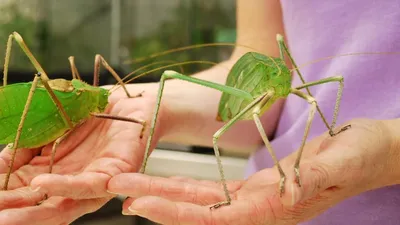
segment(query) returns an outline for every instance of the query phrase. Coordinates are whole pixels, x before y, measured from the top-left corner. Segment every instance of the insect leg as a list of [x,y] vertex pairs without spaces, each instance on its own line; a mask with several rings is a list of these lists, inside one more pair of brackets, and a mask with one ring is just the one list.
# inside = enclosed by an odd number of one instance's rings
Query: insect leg
[[9,37],[7,43],[5,58],[3,70],[3,86],[5,86],[7,85],[8,71],[8,67],[11,54],[12,42],[12,35],[9,35]]
[[144,173],[149,155],[151,145],[159,110],[160,106],[165,83],[166,79],[170,78],[174,78],[201,85],[231,94],[232,95],[243,98],[250,101],[254,100],[251,94],[242,90],[227,86],[203,80],[196,78],[183,75],[171,70],[168,70],[163,73],[159,82],[159,87],[156,104],[151,124],[149,137],[146,145],[144,157],[140,171],[142,173]]
[[309,116],[306,125],[305,130],[299,151],[295,162],[294,169],[296,178],[296,182],[297,182],[299,186],[301,186],[300,175],[299,166],[301,157],[304,147],[307,138],[311,125],[313,119],[316,111],[317,106],[317,102],[316,101],[313,97],[302,92],[296,89],[291,88],[291,93],[296,95],[306,100],[310,105],[311,103],[311,108],[309,112]]
[[344,80],[343,76],[333,76],[316,81],[312,82],[309,82],[297,87],[295,87],[295,89],[300,90],[300,89],[308,87],[326,83],[331,82],[339,82],[339,86],[335,105],[333,119],[330,128],[329,132],[330,136],[334,136],[351,127],[351,124],[347,125],[339,130],[338,132],[334,133],[333,130],[335,127],[339,110],[342,93],[344,84],[343,81]]
[[284,191],[286,176],[281,166],[280,165],[276,155],[270,143],[266,134],[259,116],[260,114],[261,107],[265,105],[271,98],[274,94],[275,93],[271,91],[263,98],[261,102],[255,110],[254,110],[253,114],[253,118],[259,132],[263,140],[265,145],[275,164],[276,165],[281,178],[280,179],[279,188],[280,196],[282,196],[284,192]]
[[67,132],[60,137],[56,139],[54,143],[53,143],[51,156],[49,168],[49,173],[52,173],[52,170],[54,163],[55,156],[56,150],[59,144],[70,134],[72,130],[71,130]]
[[31,104],[34,93],[36,89],[39,78],[39,77],[36,73],[28,96],[27,101],[25,105],[17,131],[15,139],[12,147],[13,151],[12,157],[10,163],[8,172],[6,176],[5,181],[3,188],[3,190],[7,190],[8,188],[8,184],[12,170],[15,159],[18,146],[18,144],[22,131],[23,127],[29,108]]
[[[288,54],[289,58],[297,73],[299,77],[303,84],[305,83],[305,81],[292,56],[286,45],[282,36],[278,34],[277,36],[277,40],[281,54],[281,58],[283,59],[283,50]],[[319,106],[317,106],[317,110],[323,121],[330,133],[333,132],[326,119]],[[312,97],[312,95],[308,87],[305,87],[307,91],[308,95]]]
[[[49,79],[46,73],[33,55],[23,40],[23,39],[16,31],[9,35],[8,44],[6,56],[10,57],[11,46],[12,38],[16,39],[15,40],[24,52],[38,72],[37,76],[38,75],[48,92],[53,101],[56,105],[58,109],[62,112],[64,121],[67,124],[72,128],[73,127],[71,121],[66,113],[63,108],[60,102],[57,98],[47,82]],[[9,71],[8,70],[8,60],[6,68],[7,67],[6,71]],[[4,77],[7,77],[7,72],[4,75]]]
[[74,61],[74,57],[72,56],[71,55],[68,59],[70,63],[71,70],[73,79],[75,79],[82,80],[80,76]]
[[61,113],[62,114],[61,116],[64,121],[66,125],[68,125],[71,130],[74,126],[70,118],[67,114],[61,103],[58,99],[49,85],[47,80],[46,80],[41,77],[41,73],[38,73],[39,78],[40,78],[43,85],[47,91],[50,97],[53,101],[53,102]]
[[117,73],[115,71],[107,62],[101,55],[97,54],[95,57],[94,70],[94,77],[93,86],[98,86],[99,82],[100,70],[100,63],[107,69],[118,82],[123,88],[128,98],[130,98],[141,97],[143,92],[133,96],[131,96],[126,87],[124,83]]
[[91,115],[92,115],[99,118],[108,119],[124,121],[128,122],[137,123],[142,125],[142,129],[141,131],[140,138],[142,138],[145,129],[146,121],[139,119],[127,117],[117,116],[107,114],[99,113],[91,113]]
[[41,66],[31,52],[23,40],[23,38],[16,32],[11,33],[9,36],[7,44],[6,57],[4,70],[4,77],[7,81],[7,75],[9,60],[11,53],[12,39],[14,38],[15,40],[24,52],[29,59],[32,64],[35,68],[41,75],[42,79],[49,80],[48,76],[47,75]]
[[273,91],[271,95],[271,93],[267,93],[261,96],[254,100],[241,111],[230,120],[221,128],[213,135],[213,140],[214,152],[216,157],[222,184],[225,193],[226,201],[221,202],[217,203],[210,207],[210,209],[217,208],[224,205],[230,205],[231,201],[231,199],[228,191],[224,174],[223,168],[217,143],[218,139],[236,122],[246,113],[255,107],[259,104],[265,99],[269,99],[273,94]]

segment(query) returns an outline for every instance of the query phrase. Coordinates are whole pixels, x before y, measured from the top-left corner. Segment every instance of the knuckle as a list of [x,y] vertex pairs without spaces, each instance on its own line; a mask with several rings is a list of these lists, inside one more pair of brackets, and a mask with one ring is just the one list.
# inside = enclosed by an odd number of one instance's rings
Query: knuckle
[[317,193],[323,188],[328,188],[328,187],[330,184],[330,179],[328,170],[327,165],[325,165],[320,163],[310,164],[310,171],[313,178],[312,181],[314,182],[307,186],[312,189],[310,190],[311,192],[309,193]]

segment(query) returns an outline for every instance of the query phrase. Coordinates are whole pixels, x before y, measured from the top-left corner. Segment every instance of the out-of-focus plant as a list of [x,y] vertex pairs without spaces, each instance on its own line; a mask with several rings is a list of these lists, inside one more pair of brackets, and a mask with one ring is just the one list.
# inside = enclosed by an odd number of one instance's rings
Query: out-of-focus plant
[[[36,1],[31,1],[29,5],[19,4],[19,1],[11,0],[5,1],[3,0],[0,5],[0,56],[1,68],[3,68],[5,51],[6,51],[6,45],[8,37],[13,31],[17,31],[24,37],[24,41],[28,44],[32,51],[37,51],[39,46],[39,42],[37,38],[37,32],[36,28],[38,24],[38,19],[37,14],[32,11],[32,4]],[[17,46],[14,46],[12,51],[10,63],[10,69],[15,70],[31,70],[32,68],[27,58]],[[42,58],[40,54],[35,55],[38,59]],[[12,44],[16,45],[15,42]]]
[[[181,1],[179,5],[170,13],[173,15],[172,19],[163,22],[156,31],[140,38],[133,37],[129,42],[125,44],[131,50],[129,55],[130,59],[136,59],[167,50],[195,44],[199,44],[216,42],[221,31],[235,29],[235,8],[227,9],[223,9],[219,1],[211,1],[193,0],[191,1]],[[228,49],[233,47],[205,47],[171,54],[142,62],[130,65],[132,70],[144,65],[161,60],[172,60],[180,62],[192,60],[204,60],[218,62],[220,59],[221,48]],[[185,73],[189,74],[211,66],[207,65],[194,64],[185,66],[184,65]],[[161,73],[155,72],[148,76],[146,80],[150,77],[155,80],[159,78]],[[234,41],[234,37],[231,36],[223,39]],[[161,66],[156,65],[145,70],[149,70]],[[229,35],[235,35],[231,31]]]

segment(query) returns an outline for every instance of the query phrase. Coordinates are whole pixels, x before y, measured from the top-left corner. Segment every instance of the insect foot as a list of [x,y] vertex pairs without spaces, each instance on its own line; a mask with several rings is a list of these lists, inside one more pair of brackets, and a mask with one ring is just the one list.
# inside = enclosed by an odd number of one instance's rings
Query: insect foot
[[279,184],[279,187],[280,197],[282,197],[285,191],[285,182],[286,178],[285,176],[281,176]]
[[222,206],[229,205],[231,204],[230,201],[225,201],[217,203],[210,207],[210,210],[216,209]]
[[133,96],[130,96],[130,98],[133,98],[142,97],[144,92],[146,92],[144,90],[139,93]]
[[349,124],[343,127],[337,132],[336,133],[331,130],[329,132],[330,136],[332,137],[339,134],[340,133],[347,130],[351,128],[351,124]]
[[298,185],[299,187],[303,186],[301,185],[300,174],[299,169],[299,165],[295,165],[294,169],[295,175],[295,181]]

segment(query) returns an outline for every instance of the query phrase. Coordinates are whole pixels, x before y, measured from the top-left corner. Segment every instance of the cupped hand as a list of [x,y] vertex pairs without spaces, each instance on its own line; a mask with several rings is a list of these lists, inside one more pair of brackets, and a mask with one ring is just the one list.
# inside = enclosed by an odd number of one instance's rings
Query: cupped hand
[[233,199],[232,204],[210,211],[209,206],[217,202],[225,200],[221,185],[217,182],[209,181],[199,181],[188,178],[175,177],[171,178],[162,178],[133,173],[123,173],[113,177],[107,186],[110,192],[131,196],[124,202],[123,213],[127,215],[138,215],[162,224],[228,224],[232,225],[263,224],[295,224],[315,217],[334,205],[347,198],[369,190],[398,183],[400,175],[395,165],[399,165],[400,154],[394,143],[394,137],[385,122],[365,119],[349,121],[352,127],[336,136],[331,137],[326,133],[308,142],[305,147],[300,170],[302,182],[302,187],[298,187],[294,180],[293,166],[295,161],[296,152],[283,159],[281,164],[287,176],[286,189],[283,197],[279,198],[278,187],[279,176],[276,168],[263,169],[244,181],[228,181],[230,193]]
[[[95,211],[116,195],[107,192],[107,183],[111,177],[121,173],[137,171],[140,167],[147,137],[139,138],[142,128],[141,124],[97,118],[92,118],[71,133],[58,147],[53,168],[53,174],[48,174],[51,151],[51,144],[41,149],[19,149],[17,155],[9,185],[9,191],[0,191],[0,220],[2,224],[14,225],[19,224],[36,224],[47,225],[68,224],[84,214]],[[107,114],[141,119],[146,121],[148,126],[156,98],[150,93],[143,93],[143,97],[128,99],[121,90],[110,96],[110,105]],[[0,169],[2,185],[11,156],[11,150],[6,148],[0,154]],[[42,200],[45,194],[50,197],[41,204],[36,206],[38,202]],[[137,93],[143,90],[131,90],[131,93]],[[146,126],[145,134],[150,129]]]

